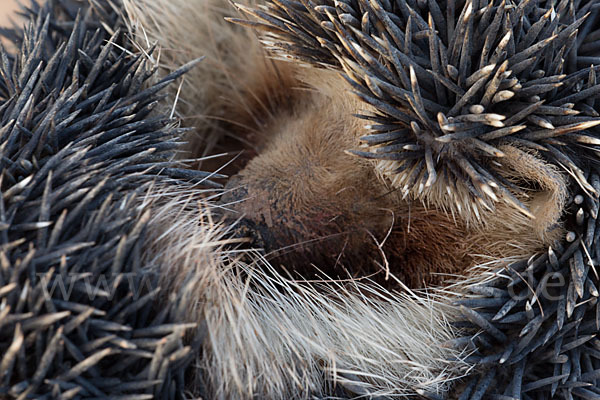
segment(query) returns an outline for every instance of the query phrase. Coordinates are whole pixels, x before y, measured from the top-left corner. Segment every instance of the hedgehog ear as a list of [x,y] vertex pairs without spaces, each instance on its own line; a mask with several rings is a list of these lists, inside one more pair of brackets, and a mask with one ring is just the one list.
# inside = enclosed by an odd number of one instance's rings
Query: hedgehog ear
[[536,152],[523,150],[517,147],[508,145],[500,147],[504,155],[497,172],[509,183],[520,189],[522,201],[527,207],[533,218],[532,225],[539,237],[544,237],[557,226],[562,216],[568,196],[568,184],[566,176],[558,170],[556,166],[543,159]]

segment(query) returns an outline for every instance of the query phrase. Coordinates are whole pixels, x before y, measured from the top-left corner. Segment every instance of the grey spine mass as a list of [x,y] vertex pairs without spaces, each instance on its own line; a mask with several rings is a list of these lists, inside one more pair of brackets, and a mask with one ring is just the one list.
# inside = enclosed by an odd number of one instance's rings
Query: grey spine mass
[[184,367],[191,359],[191,348],[181,341],[188,325],[170,324],[168,307],[156,313],[152,302],[157,298],[156,277],[142,269],[141,261],[148,214],[139,211],[139,196],[143,196],[153,182],[204,181],[207,174],[184,170],[170,160],[179,143],[180,130],[175,121],[157,111],[161,90],[192,67],[193,62],[159,81],[145,56],[131,54],[131,42],[120,30],[122,21],[112,2],[57,0],[23,10],[29,21],[23,29],[2,29],[11,51],[0,50],[0,398],[107,398],[121,395],[131,399],[178,398],[184,390]]

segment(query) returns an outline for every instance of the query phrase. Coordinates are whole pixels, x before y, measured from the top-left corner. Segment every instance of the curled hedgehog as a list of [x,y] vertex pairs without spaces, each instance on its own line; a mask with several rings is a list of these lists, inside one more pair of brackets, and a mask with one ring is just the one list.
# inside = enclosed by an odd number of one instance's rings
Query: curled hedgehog
[[[58,0],[31,7],[32,21],[26,30],[6,31],[19,52],[2,56],[2,170],[0,302],[0,395],[18,398],[36,397],[225,398],[317,398],[402,397],[479,399],[600,398],[600,361],[598,283],[599,129],[597,69],[600,62],[600,3],[592,0],[530,1],[288,1],[231,5],[219,0],[125,0],[117,2]],[[100,282],[110,277],[101,298],[85,297],[84,279]],[[76,281],[74,294],[47,292],[47,287],[67,278]],[[184,74],[184,80],[160,98],[158,93]]]

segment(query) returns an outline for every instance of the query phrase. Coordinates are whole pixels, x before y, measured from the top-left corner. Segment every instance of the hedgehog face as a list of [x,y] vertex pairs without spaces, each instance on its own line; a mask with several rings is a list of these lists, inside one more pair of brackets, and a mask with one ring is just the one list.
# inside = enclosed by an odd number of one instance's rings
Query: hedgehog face
[[256,240],[254,244],[265,249],[276,263],[281,263],[283,258],[300,263],[298,257],[305,263],[312,261],[325,263],[351,255],[356,257],[360,242],[367,242],[369,232],[379,234],[393,223],[393,196],[378,180],[370,163],[345,153],[344,150],[354,145],[353,136],[360,128],[358,122],[350,117],[352,101],[344,101],[339,95],[333,98],[316,93],[297,100],[291,110],[280,111],[266,124],[262,133],[263,143],[258,143],[259,152],[244,169],[229,181],[222,202],[230,212],[230,219],[243,218],[244,231]]

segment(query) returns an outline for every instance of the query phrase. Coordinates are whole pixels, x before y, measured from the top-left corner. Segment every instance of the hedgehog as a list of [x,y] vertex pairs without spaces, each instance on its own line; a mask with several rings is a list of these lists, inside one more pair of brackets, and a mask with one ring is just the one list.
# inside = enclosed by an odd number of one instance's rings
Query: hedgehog
[[[600,312],[597,270],[598,152],[600,116],[597,111],[598,3],[591,1],[354,1],[279,1],[230,5],[220,1],[144,0],[116,2],[61,0],[31,6],[32,23],[24,30],[5,31],[19,52],[2,56],[3,106],[3,200],[5,240],[0,287],[1,396],[15,397],[240,398],[358,398],[362,397],[455,398],[598,398]],[[99,300],[87,296],[82,284],[70,295],[46,290],[66,278],[110,280]],[[179,85],[168,85],[185,74]]]

